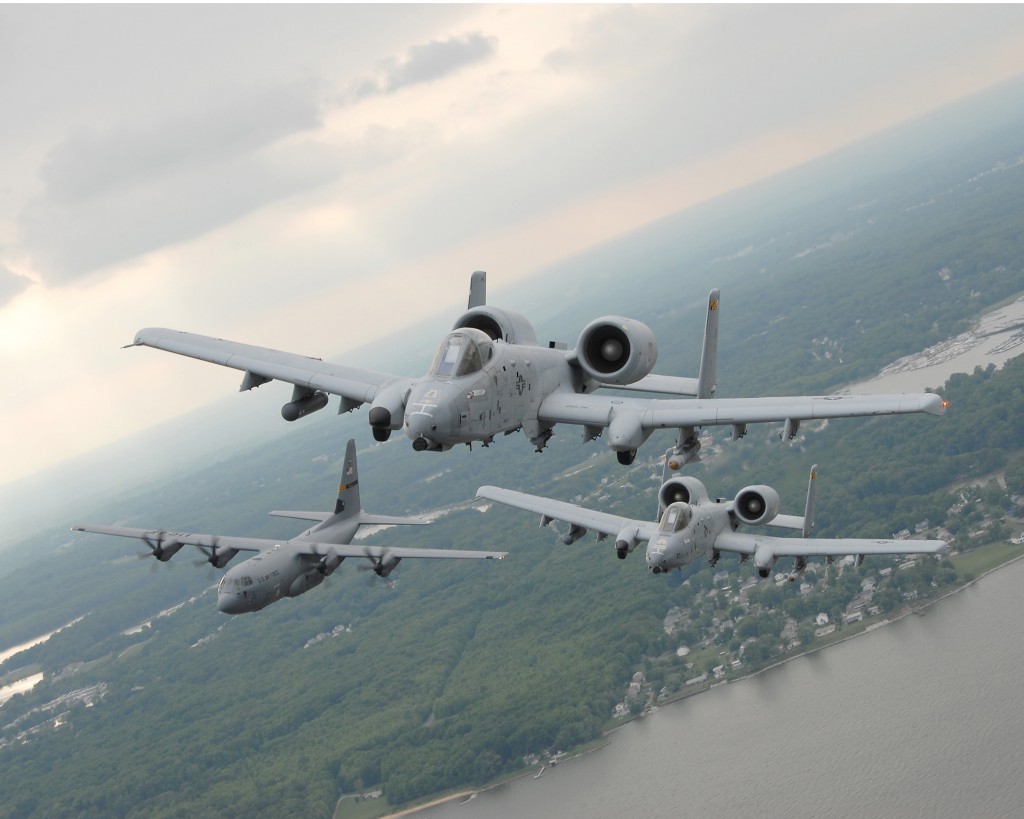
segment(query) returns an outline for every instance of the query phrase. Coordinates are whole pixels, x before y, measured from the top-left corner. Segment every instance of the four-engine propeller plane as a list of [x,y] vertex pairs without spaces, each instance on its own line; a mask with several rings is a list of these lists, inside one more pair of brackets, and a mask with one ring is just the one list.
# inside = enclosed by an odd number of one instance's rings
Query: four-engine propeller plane
[[272,515],[318,522],[315,526],[286,542],[272,540],[96,525],[75,526],[72,530],[140,539],[148,546],[153,557],[165,563],[186,545],[197,546],[212,566],[223,568],[240,551],[255,551],[257,555],[229,569],[218,584],[218,609],[228,615],[257,611],[284,597],[295,597],[319,585],[347,558],[366,558],[376,575],[387,578],[402,559],[417,558],[440,559],[504,559],[506,552],[469,551],[350,545],[360,526],[422,524],[430,522],[421,518],[396,517],[367,514],[361,510],[355,444],[351,439],[347,446],[342,478],[334,513],[275,511]]
[[[744,436],[748,423],[781,422],[783,438],[792,438],[803,420],[924,412],[941,416],[946,404],[936,394],[844,395],[715,399],[719,290],[710,293],[700,371],[697,379],[652,374],[658,351],[652,331],[640,321],[614,316],[599,317],[584,328],[573,351],[554,344],[540,346],[533,328],[521,314],[485,304],[486,273],[472,275],[468,308],[441,344],[428,374],[415,379],[329,363],[318,359],[180,331],[152,327],[138,331],[132,346],[148,346],[244,371],[241,392],[277,379],[294,385],[292,399],[281,408],[284,419],[292,421],[325,407],[330,393],[341,396],[340,413],[369,403],[368,420],[376,441],[386,441],[394,430],[403,429],[416,451],[443,451],[457,444],[491,443],[495,436],[522,429],[538,451],[544,449],[556,423],[582,425],[584,442],[607,432],[608,444],[623,465],[632,463],[638,449],[656,429],[678,428],[672,468],[697,459],[700,446],[696,429],[711,425],[731,425],[734,439]],[[603,387],[694,398],[638,398],[593,393]]]
[[[755,485],[742,488],[732,500],[710,499],[702,482],[691,476],[672,476],[659,489],[659,520],[652,522],[636,520],[552,499],[492,486],[481,486],[476,496],[540,514],[542,527],[557,519],[569,523],[571,528],[561,541],[570,545],[593,528],[599,540],[614,536],[616,555],[622,560],[642,541],[647,541],[646,565],[656,575],[684,566],[705,554],[713,567],[723,552],[737,553],[743,561],[751,558],[761,578],[767,577],[779,557],[790,556],[797,558],[790,581],[801,575],[810,556],[824,556],[830,561],[838,556],[856,555],[860,562],[866,555],[944,553],[948,544],[938,540],[832,539],[812,537],[817,466],[811,468],[804,516],[779,515],[780,495],[769,486]],[[802,537],[777,537],[737,532],[741,524],[773,526],[801,531]]]

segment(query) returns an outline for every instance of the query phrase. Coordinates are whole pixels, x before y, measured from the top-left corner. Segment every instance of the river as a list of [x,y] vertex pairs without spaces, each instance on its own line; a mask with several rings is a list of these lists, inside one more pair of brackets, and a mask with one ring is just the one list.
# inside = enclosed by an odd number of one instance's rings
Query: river
[[674,703],[615,732],[607,746],[589,755],[480,794],[464,805],[449,803],[417,813],[417,819],[512,819],[516,817],[578,819],[699,816],[828,817],[1018,817],[1024,805],[1024,644],[1020,631],[1023,610],[1024,560],[995,572],[926,610],[849,641],[794,660],[760,674]]

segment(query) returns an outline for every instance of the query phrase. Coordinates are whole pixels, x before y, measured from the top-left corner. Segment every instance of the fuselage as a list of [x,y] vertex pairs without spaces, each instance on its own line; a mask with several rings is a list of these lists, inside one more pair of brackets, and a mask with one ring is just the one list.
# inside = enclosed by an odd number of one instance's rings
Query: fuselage
[[732,526],[726,506],[712,502],[693,505],[683,502],[677,502],[669,505],[662,514],[657,535],[649,541],[646,551],[647,567],[656,574],[685,566],[697,558],[708,554],[719,534]]
[[336,566],[326,568],[319,558],[301,553],[302,541],[314,540],[319,543],[340,544],[350,543],[360,525],[356,517],[327,525],[323,524],[310,528],[297,537],[258,554],[228,569],[218,585],[218,610],[228,614],[238,614],[258,611],[284,597],[295,597],[321,584]]
[[577,391],[584,387],[581,375],[568,361],[568,353],[564,350],[493,341],[481,331],[464,328],[449,334],[441,345],[430,372],[413,386],[405,403],[403,429],[417,449],[447,450],[454,445],[477,441],[488,443],[496,436],[523,428],[532,440],[544,432],[538,420],[538,410],[544,398],[557,390]]

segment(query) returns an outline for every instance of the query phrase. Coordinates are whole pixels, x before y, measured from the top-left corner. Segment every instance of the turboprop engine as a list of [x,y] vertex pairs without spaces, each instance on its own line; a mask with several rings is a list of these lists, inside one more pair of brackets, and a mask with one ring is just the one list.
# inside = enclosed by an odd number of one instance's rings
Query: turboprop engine
[[633,383],[643,378],[651,372],[657,359],[657,347],[653,332],[644,324],[636,320],[613,316],[606,316],[594,320],[583,329],[574,352],[577,363],[590,378],[607,384],[624,385]]
[[778,493],[770,487],[765,485],[756,485],[743,488],[736,496],[733,506],[733,512],[740,521],[747,524],[755,525],[768,523],[777,516],[780,506],[780,499]]

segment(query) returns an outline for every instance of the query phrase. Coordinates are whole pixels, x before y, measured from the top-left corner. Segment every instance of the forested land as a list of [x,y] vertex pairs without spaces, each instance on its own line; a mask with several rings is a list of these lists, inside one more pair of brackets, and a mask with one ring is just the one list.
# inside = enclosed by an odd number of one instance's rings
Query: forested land
[[[619,466],[600,440],[581,446],[577,429],[560,427],[546,452],[537,455],[519,434],[486,449],[413,454],[404,438],[373,447],[361,412],[340,419],[324,412],[276,441],[112,497],[89,521],[266,537],[296,535],[296,522],[265,517],[268,509],[330,509],[348,435],[360,442],[361,495],[368,510],[394,515],[444,510],[432,526],[374,534],[372,541],[407,546],[508,549],[505,562],[404,562],[390,582],[369,583],[347,563],[319,589],[256,614],[229,618],[217,612],[206,567],[194,568],[184,551],[166,566],[135,559],[136,543],[67,533],[68,520],[15,548],[0,578],[0,646],[12,645],[85,616],[80,622],[0,666],[0,674],[32,665],[48,675],[36,688],[0,707],[0,816],[330,815],[339,795],[381,789],[391,805],[482,782],[522,766],[524,755],[567,748],[600,735],[635,671],[642,670],[660,687],[678,685],[688,669],[659,660],[703,639],[714,620],[734,619],[733,632],[718,631],[715,655],[754,637],[749,663],[771,661],[789,618],[803,628],[818,608],[838,615],[876,561],[840,577],[808,602],[795,584],[762,583],[749,593],[752,613],[713,603],[714,572],[703,566],[662,578],[648,575],[638,554],[618,562],[609,543],[587,538],[567,548],[527,513],[473,503],[476,486],[490,482],[641,517],[653,516],[668,432],[654,435],[630,469]],[[608,278],[594,258],[579,260],[560,301],[541,312],[549,327],[580,329],[594,314],[622,313],[650,322],[660,342],[659,373],[695,373],[705,294],[713,286],[723,287],[720,396],[828,390],[964,329],[981,310],[1020,292],[1024,131],[999,128],[972,142],[961,136],[945,149],[911,155],[886,175],[861,176],[826,191],[797,177],[753,193],[757,209],[740,199],[652,229],[604,254],[632,275]],[[785,512],[801,513],[809,465],[819,463],[817,535],[884,538],[924,521],[953,533],[958,548],[971,548],[1008,534],[999,529],[1022,480],[1024,359],[952,378],[941,390],[952,406],[945,417],[879,418],[806,425],[792,444],[761,426],[736,443],[721,429],[693,472],[717,496],[732,497],[744,484],[767,483],[779,489]],[[898,607],[908,593],[958,581],[944,561],[896,578],[882,603]],[[717,568],[745,581],[750,569],[724,557]],[[675,633],[666,633],[665,616],[674,609],[690,612]],[[132,634],[125,631],[185,600],[184,606]],[[102,685],[96,700],[58,697]]]

